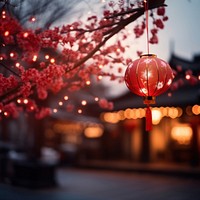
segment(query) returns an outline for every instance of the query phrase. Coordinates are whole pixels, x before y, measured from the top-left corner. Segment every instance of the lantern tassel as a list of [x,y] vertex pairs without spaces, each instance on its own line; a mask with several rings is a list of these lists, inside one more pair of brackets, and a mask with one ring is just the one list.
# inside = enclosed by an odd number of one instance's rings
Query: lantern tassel
[[148,104],[147,106],[146,111],[146,131],[151,131],[152,129],[152,113],[150,108]]

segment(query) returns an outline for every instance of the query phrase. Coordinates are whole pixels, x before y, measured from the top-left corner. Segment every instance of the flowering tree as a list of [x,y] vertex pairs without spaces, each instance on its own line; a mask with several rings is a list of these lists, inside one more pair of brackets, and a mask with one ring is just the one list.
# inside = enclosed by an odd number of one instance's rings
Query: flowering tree
[[[37,118],[42,118],[57,110],[40,103],[53,94],[57,94],[64,89],[71,93],[91,85],[94,77],[98,80],[105,76],[110,77],[110,80],[116,80],[123,81],[123,76],[119,75],[132,59],[124,56],[128,49],[124,41],[134,34],[136,39],[144,34],[146,23],[144,19],[139,20],[144,14],[145,10],[144,5],[144,1],[128,1],[120,0],[116,3],[112,0],[104,10],[101,18],[96,15],[89,16],[86,21],[78,21],[58,27],[49,28],[49,24],[45,24],[46,29],[40,28],[27,28],[38,19],[33,16],[28,19],[23,17],[24,22],[20,24],[19,15],[16,19],[6,8],[11,3],[7,0],[5,0],[1,10],[0,23],[0,67],[0,101],[1,99],[0,107],[1,117],[17,117],[20,111],[24,111],[30,113],[34,113]],[[158,44],[158,31],[164,28],[164,23],[168,18],[165,14],[165,7],[164,0],[148,0],[148,9],[151,10],[150,15],[153,26],[150,32],[151,36],[149,42],[153,44]],[[96,97],[95,99],[101,108],[112,109],[113,105],[105,99]],[[109,68],[116,67],[116,63],[119,66],[117,75],[108,71],[104,70],[105,66],[109,66]],[[131,34],[126,27],[134,23]],[[69,105],[65,108],[69,111],[73,109],[72,105]],[[115,36],[114,42],[109,41]],[[138,55],[143,52],[137,51]],[[62,97],[67,100],[68,96]]]

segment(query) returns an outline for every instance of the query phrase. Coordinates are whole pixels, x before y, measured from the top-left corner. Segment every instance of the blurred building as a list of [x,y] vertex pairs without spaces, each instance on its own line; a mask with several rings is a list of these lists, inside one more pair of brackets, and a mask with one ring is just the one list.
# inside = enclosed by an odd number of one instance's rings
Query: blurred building
[[[115,110],[111,112],[104,111],[95,104],[91,104],[87,106],[87,116],[78,117],[68,117],[65,115],[59,119],[57,118],[49,121],[45,132],[46,144],[55,148],[59,144],[59,149],[62,153],[62,158],[66,163],[92,160],[123,160],[135,162],[167,162],[178,163],[196,166],[199,165],[200,157],[200,81],[192,78],[199,76],[200,56],[195,56],[192,61],[185,60],[173,54],[170,59],[169,63],[173,69],[180,71],[174,80],[174,84],[171,90],[156,98],[156,104],[152,106],[153,128],[151,132],[145,132],[145,108],[142,101],[142,98],[128,92],[122,96],[111,100],[115,103]],[[191,80],[186,75],[191,75]],[[69,120],[62,120],[66,118]]]

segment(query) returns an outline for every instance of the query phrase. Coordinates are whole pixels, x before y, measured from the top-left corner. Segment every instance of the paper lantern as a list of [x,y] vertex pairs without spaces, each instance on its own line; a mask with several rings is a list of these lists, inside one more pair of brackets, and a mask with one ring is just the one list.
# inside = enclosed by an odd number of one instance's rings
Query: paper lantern
[[151,112],[150,108],[150,104],[155,104],[155,97],[163,93],[168,90],[172,82],[173,78],[173,73],[171,68],[168,63],[167,63],[161,59],[157,58],[157,56],[153,54],[147,54],[143,55],[138,59],[132,62],[127,68],[125,74],[125,82],[130,91],[140,96],[144,96],[144,102],[147,106],[146,111],[146,129],[147,131],[151,130],[152,126]]

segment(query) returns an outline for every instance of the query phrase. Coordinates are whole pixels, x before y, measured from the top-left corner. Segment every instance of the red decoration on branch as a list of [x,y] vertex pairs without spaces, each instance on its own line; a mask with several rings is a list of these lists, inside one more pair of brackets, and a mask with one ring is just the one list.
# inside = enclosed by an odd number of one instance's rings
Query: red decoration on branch
[[168,90],[172,82],[173,78],[173,73],[168,63],[167,63],[161,59],[157,58],[157,56],[153,54],[145,54],[147,55],[143,55],[138,59],[132,62],[128,67],[125,73],[125,80],[126,84],[130,91],[140,96],[144,96],[144,102],[147,106],[146,115],[146,130],[149,131],[151,130],[151,112],[150,107],[149,109],[150,104],[155,104],[155,97],[163,93]]

